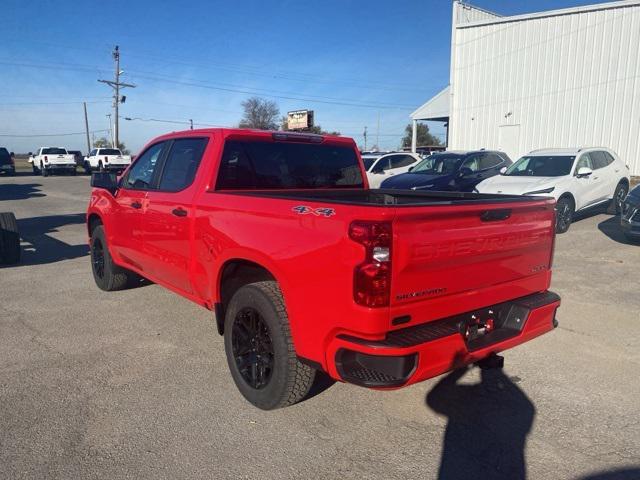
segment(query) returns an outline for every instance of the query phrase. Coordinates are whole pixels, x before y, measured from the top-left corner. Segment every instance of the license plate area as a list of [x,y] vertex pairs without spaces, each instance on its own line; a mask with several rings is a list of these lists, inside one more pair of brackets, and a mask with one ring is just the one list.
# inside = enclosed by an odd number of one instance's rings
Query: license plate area
[[529,315],[530,309],[524,305],[510,302],[510,303],[501,304],[464,314],[459,317],[459,324],[460,332],[466,343],[468,351],[477,350],[518,335],[523,329]]

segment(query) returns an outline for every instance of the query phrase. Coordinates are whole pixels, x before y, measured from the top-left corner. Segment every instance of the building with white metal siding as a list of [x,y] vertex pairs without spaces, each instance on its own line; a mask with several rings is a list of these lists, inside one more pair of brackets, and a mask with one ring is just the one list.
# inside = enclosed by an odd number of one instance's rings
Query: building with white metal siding
[[628,0],[508,17],[504,17],[456,1],[453,5],[452,43],[450,85],[410,115],[415,123],[421,119],[448,122],[448,146],[452,149],[501,149],[515,159],[533,149],[552,147],[604,146],[613,149],[630,167],[633,175],[640,175],[640,0]]

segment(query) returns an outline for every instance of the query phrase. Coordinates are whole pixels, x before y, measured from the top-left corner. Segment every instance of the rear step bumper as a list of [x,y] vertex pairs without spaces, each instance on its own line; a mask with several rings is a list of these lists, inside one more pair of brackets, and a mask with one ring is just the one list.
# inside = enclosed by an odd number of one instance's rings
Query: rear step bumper
[[557,326],[556,311],[560,304],[560,297],[555,293],[547,291],[443,319],[389,332],[383,340],[369,340],[350,335],[340,334],[330,344],[328,354],[330,374],[347,382],[374,388],[395,388],[428,379],[460,366],[481,360],[491,354],[505,350],[530,340],[551,330]]

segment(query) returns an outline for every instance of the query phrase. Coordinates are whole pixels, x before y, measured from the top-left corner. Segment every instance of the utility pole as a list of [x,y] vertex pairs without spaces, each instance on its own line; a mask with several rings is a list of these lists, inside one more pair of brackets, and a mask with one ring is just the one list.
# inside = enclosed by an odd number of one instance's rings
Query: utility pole
[[114,110],[114,137],[113,135],[114,148],[118,148],[119,142],[119,104],[125,102],[126,98],[125,96],[120,97],[120,89],[128,87],[135,89],[136,85],[120,82],[120,75],[125,72],[120,70],[120,56],[119,47],[116,45],[112,54],[115,62],[115,77],[113,81],[105,80],[98,80],[99,82],[107,84],[114,90],[114,100],[113,104]]
[[378,111],[377,120],[377,125],[376,140],[376,144],[378,147],[378,151],[380,148],[379,136],[380,132],[380,114]]
[[91,150],[91,144],[89,134],[89,126],[88,122],[87,109],[86,102],[83,102],[84,111],[85,127],[86,132],[87,148],[87,156]]
[[111,140],[111,144],[112,148],[117,148],[116,144],[115,146],[114,144],[114,140],[112,124],[111,118],[112,114],[107,114],[106,117],[108,117],[109,121],[109,139]]
[[365,126],[364,129],[364,135],[363,133],[364,139],[364,151],[367,151],[367,126]]

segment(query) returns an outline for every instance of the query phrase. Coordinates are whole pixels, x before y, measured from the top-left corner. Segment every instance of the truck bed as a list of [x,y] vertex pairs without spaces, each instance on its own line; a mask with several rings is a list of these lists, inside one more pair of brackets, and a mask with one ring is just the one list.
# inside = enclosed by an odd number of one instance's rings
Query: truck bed
[[386,206],[391,207],[406,206],[410,207],[421,206],[454,205],[485,203],[502,203],[525,202],[547,200],[547,197],[498,194],[491,194],[456,192],[413,191],[402,191],[391,189],[372,189],[368,190],[358,189],[335,189],[317,190],[253,190],[226,192],[241,195],[298,200],[316,201],[329,203],[382,207]]

